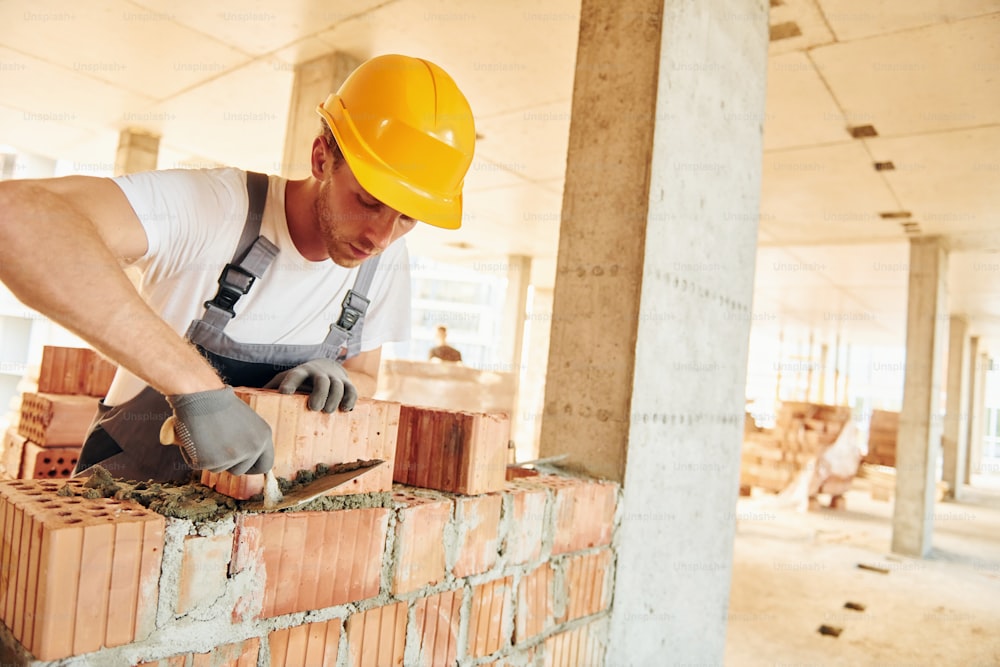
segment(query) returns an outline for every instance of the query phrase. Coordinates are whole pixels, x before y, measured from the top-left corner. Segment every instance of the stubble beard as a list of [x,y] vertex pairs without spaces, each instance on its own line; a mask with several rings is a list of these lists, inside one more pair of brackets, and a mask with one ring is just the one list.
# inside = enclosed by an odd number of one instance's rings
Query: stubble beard
[[315,201],[314,206],[315,215],[329,256],[334,263],[345,268],[353,268],[358,266],[363,262],[345,253],[344,246],[349,246],[351,242],[338,231],[335,216],[329,204],[332,187],[331,179],[323,181],[320,186],[319,195]]

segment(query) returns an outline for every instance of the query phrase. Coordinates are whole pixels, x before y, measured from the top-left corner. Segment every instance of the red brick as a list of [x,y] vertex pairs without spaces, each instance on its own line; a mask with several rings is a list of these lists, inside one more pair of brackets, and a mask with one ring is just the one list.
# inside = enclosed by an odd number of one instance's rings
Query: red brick
[[192,660],[191,667],[256,667],[258,661],[259,647],[260,642],[259,638],[251,638],[243,641],[214,647],[211,652],[192,654]]
[[540,474],[538,471],[530,468],[526,468],[514,465],[509,465],[506,470],[506,477],[507,481],[511,481],[517,479],[525,477],[535,477]]
[[81,446],[96,414],[99,399],[87,396],[35,393],[25,392],[22,397],[18,432],[29,440],[42,447]]
[[560,623],[594,614],[609,608],[611,600],[611,570],[613,555],[609,548],[597,552],[571,557],[565,561],[565,584],[566,604],[564,612],[555,622]]
[[26,437],[18,433],[15,426],[8,428],[5,434],[0,455],[0,473],[3,479],[16,479],[20,477],[21,468],[24,447],[28,441]]
[[54,660],[143,639],[152,631],[155,615],[164,526],[164,518],[131,501],[58,496],[55,491],[65,482],[23,480],[0,483],[0,511],[3,548],[0,552],[0,572],[7,582],[1,619],[24,646],[39,660]]
[[391,592],[395,595],[404,594],[441,581],[446,577],[446,565],[444,531],[451,517],[452,505],[451,500],[421,497],[405,490],[397,490],[393,494],[398,520],[395,530],[396,555]]
[[182,615],[199,606],[213,601],[224,593],[227,585],[229,564],[233,549],[234,539],[232,533],[213,536],[187,536],[184,541],[179,580],[179,591],[176,611],[178,615]]
[[554,625],[553,599],[554,571],[548,562],[534,570],[523,575],[518,585],[515,621],[515,643],[519,644],[548,630]]
[[534,486],[524,486],[516,482],[510,482],[505,486],[506,494],[511,497],[512,518],[508,521],[503,550],[507,564],[519,564],[539,561],[545,526],[545,511],[547,496],[545,489]]
[[503,413],[473,413],[402,405],[400,412],[394,481],[408,485],[471,495],[499,491],[505,482],[506,460],[510,431],[509,417]]
[[25,479],[69,479],[78,461],[81,447],[40,447],[31,441],[27,441],[23,450],[23,459],[20,476]]
[[510,625],[511,609],[507,599],[512,585],[512,577],[507,577],[473,587],[472,600],[469,620],[467,653],[474,657],[485,657],[499,650],[509,638],[504,636],[504,630]]
[[550,475],[542,475],[535,478],[521,480],[516,483],[550,489],[554,495],[554,530],[552,554],[556,555],[610,544],[617,498],[617,485],[612,482],[608,482]]
[[[369,598],[379,594],[381,569],[390,509],[384,508],[364,508],[349,510],[251,514],[237,516],[236,543],[231,570],[235,573],[244,570],[252,563],[257,565],[261,589],[252,593],[263,593],[261,616],[266,618],[295,612],[319,609]],[[252,611],[253,600],[240,602],[236,610],[237,619]]]
[[306,624],[274,631],[269,634],[269,640],[271,660],[270,667],[294,667],[333,666],[337,664],[342,623],[340,619],[332,619],[328,621]]
[[416,628],[420,631],[420,652],[417,664],[422,667],[433,667],[456,664],[457,656],[457,642],[463,593],[462,589],[456,589],[416,600],[414,604]]
[[[271,426],[275,449],[274,475],[292,480],[301,469],[313,470],[317,464],[336,464],[379,459],[387,463],[357,477],[328,495],[336,495],[391,491],[400,404],[360,398],[351,412],[326,413],[308,410],[306,406],[308,396],[304,394],[283,395],[271,390],[238,388],[236,394],[248,404]],[[220,492],[238,499],[246,499],[263,491],[264,475],[234,476],[228,473],[213,474],[205,471],[200,482]]]
[[553,635],[544,642],[544,667],[579,667],[604,664],[604,643],[601,635],[607,632],[602,632],[597,628],[606,628],[606,625],[593,622],[581,627]]
[[387,667],[402,666],[405,643],[407,619],[407,606],[404,601],[396,604],[379,607],[351,615],[347,621],[346,626],[350,663],[351,667]]
[[485,572],[492,568],[497,560],[499,540],[499,526],[503,499],[501,495],[490,494],[480,496],[455,498],[455,519],[458,529],[459,554],[453,569],[454,576],[461,578]]
[[117,367],[90,348],[44,346],[39,372],[38,391],[42,393],[87,395],[97,397],[106,396]]

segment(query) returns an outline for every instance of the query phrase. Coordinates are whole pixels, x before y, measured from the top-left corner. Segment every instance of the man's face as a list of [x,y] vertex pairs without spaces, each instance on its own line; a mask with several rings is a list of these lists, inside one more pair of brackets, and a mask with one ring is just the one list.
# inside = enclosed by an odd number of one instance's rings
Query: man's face
[[393,242],[414,228],[417,221],[385,205],[363,189],[342,157],[336,168],[332,168],[328,159],[315,208],[316,216],[331,259],[338,265],[349,268],[357,266],[370,257],[380,253]]

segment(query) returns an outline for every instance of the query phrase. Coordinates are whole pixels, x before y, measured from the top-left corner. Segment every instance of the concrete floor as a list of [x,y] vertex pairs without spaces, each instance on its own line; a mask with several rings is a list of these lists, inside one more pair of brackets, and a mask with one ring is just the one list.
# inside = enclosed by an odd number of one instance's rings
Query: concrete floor
[[[882,665],[973,666],[1000,665],[1000,478],[976,478],[962,502],[941,502],[936,505],[932,556],[922,561],[890,553],[892,503],[872,499],[862,479],[846,494],[846,510],[799,511],[781,496],[753,496],[739,501],[725,663],[727,667],[770,665]],[[818,632],[823,625],[842,629],[838,637]],[[859,563],[889,570],[885,574],[857,567]],[[847,602],[863,604],[863,612],[844,608]]]

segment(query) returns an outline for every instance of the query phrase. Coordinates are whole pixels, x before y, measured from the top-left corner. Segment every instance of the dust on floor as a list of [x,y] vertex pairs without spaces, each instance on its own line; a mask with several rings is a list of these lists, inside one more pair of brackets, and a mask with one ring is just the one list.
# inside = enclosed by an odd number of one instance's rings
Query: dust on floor
[[892,503],[874,500],[861,483],[846,495],[848,509],[803,511],[775,495],[739,499],[725,661],[727,667],[790,665],[882,665],[973,666],[1000,665],[1000,489],[968,488],[964,500],[936,503],[932,551],[927,559],[908,558],[890,553]]

